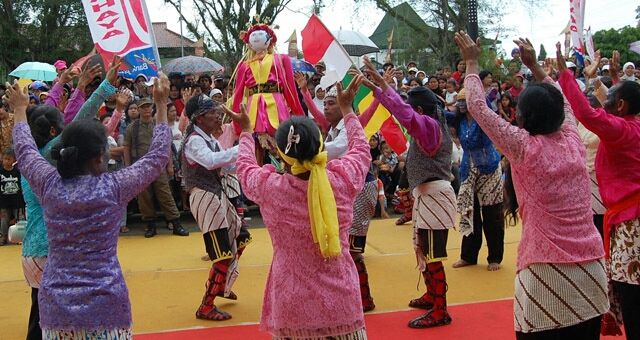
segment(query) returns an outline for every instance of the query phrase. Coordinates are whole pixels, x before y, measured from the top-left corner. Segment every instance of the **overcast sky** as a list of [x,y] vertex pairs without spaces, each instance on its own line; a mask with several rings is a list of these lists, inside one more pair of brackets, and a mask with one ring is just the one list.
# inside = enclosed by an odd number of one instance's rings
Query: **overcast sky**
[[[510,13],[504,17],[505,25],[513,28],[513,33],[500,35],[499,39],[503,42],[502,47],[505,51],[509,51],[515,46],[511,40],[521,36],[530,38],[537,50],[540,43],[544,44],[548,54],[555,50],[555,42],[565,40],[560,34],[567,24],[569,19],[569,0],[548,0],[548,8],[540,9],[535,13],[530,13],[522,6],[520,1],[505,1],[510,6]],[[354,1],[342,0],[330,0],[332,6],[323,8],[320,16],[324,23],[332,30],[346,29],[358,31],[368,36],[372,34],[384,15],[384,13],[371,4],[355,6]],[[593,32],[603,29],[618,28],[628,25],[636,26],[635,9],[640,3],[635,0],[586,0],[585,27],[591,26]],[[277,49],[281,53],[287,53],[285,42],[295,28],[299,34],[305,25],[311,12],[313,1],[309,0],[293,0],[289,6],[278,17],[276,21],[280,28],[277,32],[279,40]],[[165,5],[163,0],[146,0],[152,21],[166,21],[170,29],[179,32],[178,14],[171,6]],[[187,17],[193,13],[191,0],[183,0],[183,12]]]

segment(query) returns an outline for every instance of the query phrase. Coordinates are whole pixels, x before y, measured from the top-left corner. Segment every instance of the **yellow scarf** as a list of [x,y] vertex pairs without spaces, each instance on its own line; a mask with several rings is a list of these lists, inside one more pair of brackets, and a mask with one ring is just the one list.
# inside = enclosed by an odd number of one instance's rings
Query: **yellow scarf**
[[314,242],[319,244],[321,253],[324,258],[338,257],[341,253],[341,245],[339,237],[339,227],[336,203],[333,191],[326,172],[326,166],[328,159],[327,151],[319,151],[323,149],[323,143],[320,135],[320,146],[318,152],[311,161],[305,161],[301,163],[296,159],[286,155],[282,150],[278,149],[279,153],[285,162],[291,165],[291,170],[293,175],[301,174],[306,172],[310,172],[307,197],[311,228]]

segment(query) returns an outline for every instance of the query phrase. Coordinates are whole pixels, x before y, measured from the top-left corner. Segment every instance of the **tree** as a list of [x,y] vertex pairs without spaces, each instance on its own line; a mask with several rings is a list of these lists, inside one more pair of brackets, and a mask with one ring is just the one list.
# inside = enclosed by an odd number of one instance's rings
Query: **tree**
[[3,47],[0,51],[0,67],[9,71],[25,61],[39,61],[52,63],[57,59],[63,59],[69,61],[74,61],[91,49],[92,43],[82,4],[79,0],[0,0],[0,39]]
[[600,49],[602,56],[611,57],[613,50],[619,50],[621,57],[621,62],[636,61],[640,60],[640,56],[637,54],[629,50],[629,45],[632,43],[640,40],[640,28],[636,27],[626,26],[617,30],[615,29],[603,30],[595,32],[593,36],[594,44],[596,49]]
[[[469,0],[411,0],[407,1],[422,17],[432,29],[426,30],[411,22],[394,10],[394,6],[406,0],[353,0],[357,2],[372,1],[380,9],[409,25],[414,30],[411,37],[419,37],[425,40],[428,47],[428,52],[433,55],[430,59],[436,60],[442,65],[453,66],[459,53],[453,38],[455,32],[461,30],[467,30]],[[503,2],[495,0],[478,0],[478,14],[479,36],[489,36],[494,34],[503,33],[511,29],[502,25],[502,19],[506,13]],[[543,6],[547,0],[520,0],[520,2],[525,3],[531,8],[537,8]]]
[[637,19],[638,20],[637,27],[640,27],[640,6],[639,6],[635,9],[636,15],[635,19]]
[[232,69],[243,56],[244,43],[240,39],[240,33],[248,29],[248,25],[252,22],[253,14],[260,15],[260,19],[271,25],[275,19],[291,1],[291,0],[199,0],[193,0],[196,20],[192,21],[187,20],[180,10],[180,0],[165,0],[165,3],[171,4],[179,13],[186,26],[188,31],[198,39],[202,38],[205,43],[205,53],[218,61],[226,67]]
[[539,54],[538,57],[538,61],[544,61],[547,57],[547,53],[543,44],[540,44]]

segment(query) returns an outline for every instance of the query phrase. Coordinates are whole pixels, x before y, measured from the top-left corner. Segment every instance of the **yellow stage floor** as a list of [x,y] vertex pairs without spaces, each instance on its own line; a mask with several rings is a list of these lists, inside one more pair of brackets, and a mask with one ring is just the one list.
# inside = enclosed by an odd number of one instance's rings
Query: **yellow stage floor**
[[[217,306],[233,315],[233,319],[223,322],[208,322],[195,319],[194,314],[201,300],[210,264],[200,259],[205,253],[201,235],[195,232],[188,237],[160,235],[148,240],[140,236],[122,236],[119,243],[119,257],[129,289],[133,313],[134,333],[138,334],[190,328],[223,326],[259,322],[263,290],[272,254],[271,242],[265,228],[251,229],[254,240],[244,253],[240,263],[240,275],[233,289],[239,297],[238,301],[217,300]],[[377,308],[374,312],[406,310],[408,301],[422,294],[424,286],[417,270],[411,239],[411,225],[395,226],[392,220],[374,220],[371,225],[366,246],[366,262],[370,275],[370,284]],[[479,265],[457,269],[451,268],[451,264],[459,258],[461,235],[456,231],[450,232],[448,246],[449,260],[445,262],[448,285],[448,304],[455,304],[502,299],[512,297],[517,244],[520,238],[520,227],[511,227],[506,229],[504,267],[496,272],[487,272],[486,267],[486,245],[480,252]],[[5,308],[0,308],[0,340],[25,339],[30,303],[30,289],[24,281],[20,259],[21,246],[0,246],[0,300]]]

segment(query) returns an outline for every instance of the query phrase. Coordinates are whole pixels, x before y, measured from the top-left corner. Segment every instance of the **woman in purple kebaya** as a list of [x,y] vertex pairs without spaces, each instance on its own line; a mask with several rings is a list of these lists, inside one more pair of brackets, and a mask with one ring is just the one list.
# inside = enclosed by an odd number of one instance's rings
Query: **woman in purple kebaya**
[[88,119],[75,121],[67,126],[62,133],[60,142],[51,149],[51,157],[57,161],[57,169],[41,156],[31,135],[25,112],[29,101],[28,93],[21,90],[16,83],[8,91],[8,96],[15,113],[14,143],[19,168],[41,203],[48,232],[49,252],[39,293],[40,319],[44,339],[131,339],[131,311],[127,288],[117,257],[117,242],[122,214],[128,202],[151,183],[158,176],[169,160],[169,149],[171,142],[171,131],[168,127],[166,111],[169,89],[169,80],[163,75],[154,85],[154,96],[157,108],[156,121],[152,142],[148,153],[131,167],[115,172],[106,172],[108,156],[107,140],[104,128],[98,121]]

